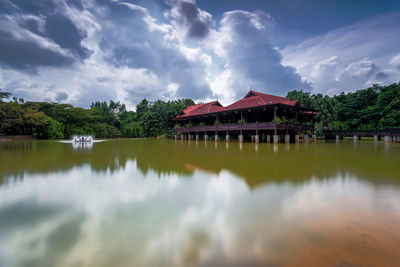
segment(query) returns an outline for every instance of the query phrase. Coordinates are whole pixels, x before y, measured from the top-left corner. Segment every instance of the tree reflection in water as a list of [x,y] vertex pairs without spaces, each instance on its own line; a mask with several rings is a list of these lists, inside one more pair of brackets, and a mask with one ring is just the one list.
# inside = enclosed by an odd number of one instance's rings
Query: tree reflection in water
[[399,146],[395,143],[386,150],[383,144],[320,144],[275,145],[259,143],[257,152],[254,144],[240,144],[233,142],[228,145],[206,145],[200,141],[198,145],[164,140],[113,140],[97,144],[90,149],[75,149],[69,144],[48,141],[0,144],[1,173],[4,181],[0,186],[0,266],[135,266],[164,265],[173,266],[204,265],[213,266],[230,265],[249,266],[253,265],[286,266],[298,265],[317,266],[363,265],[382,266],[394,266],[399,262],[400,218],[400,194],[397,162],[400,154]]

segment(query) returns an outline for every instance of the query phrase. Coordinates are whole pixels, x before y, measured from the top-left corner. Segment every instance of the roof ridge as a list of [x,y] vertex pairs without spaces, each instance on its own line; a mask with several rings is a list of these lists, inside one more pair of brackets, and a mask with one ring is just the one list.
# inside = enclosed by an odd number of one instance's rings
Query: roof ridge
[[254,91],[252,91],[263,95],[264,95],[275,97],[288,99],[286,97],[274,95],[266,93]]
[[295,106],[298,100],[290,100],[284,97],[269,94],[252,90],[250,90],[243,98],[231,104],[224,107],[219,101],[220,100],[215,100],[207,103],[199,104],[187,107],[184,111],[184,114],[178,117],[192,116],[211,113],[241,109],[261,106],[275,104],[282,104]]

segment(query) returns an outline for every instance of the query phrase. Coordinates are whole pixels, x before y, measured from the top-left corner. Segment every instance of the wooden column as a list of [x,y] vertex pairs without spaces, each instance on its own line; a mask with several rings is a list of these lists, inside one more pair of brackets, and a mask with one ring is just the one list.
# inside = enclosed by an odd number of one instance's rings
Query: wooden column
[[275,126],[274,131],[274,135],[277,135],[277,131],[276,118],[277,108],[275,105],[274,110],[274,122],[275,124],[274,128]]
[[242,129],[243,119],[243,115],[241,110],[241,117],[240,130],[240,135],[242,135]]
[[256,121],[256,135],[258,135],[258,121]]
[[230,141],[229,130],[229,124],[228,122],[227,128],[226,137],[226,141],[229,142]]
[[313,127],[312,131],[313,135],[315,132],[315,122],[314,115],[314,111],[312,111],[312,123]]

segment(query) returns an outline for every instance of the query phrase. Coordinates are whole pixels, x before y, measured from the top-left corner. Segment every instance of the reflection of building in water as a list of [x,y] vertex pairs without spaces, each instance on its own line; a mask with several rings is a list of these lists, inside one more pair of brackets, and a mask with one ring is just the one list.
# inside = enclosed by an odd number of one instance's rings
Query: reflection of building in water
[[73,149],[92,149],[93,145],[93,142],[72,142]]

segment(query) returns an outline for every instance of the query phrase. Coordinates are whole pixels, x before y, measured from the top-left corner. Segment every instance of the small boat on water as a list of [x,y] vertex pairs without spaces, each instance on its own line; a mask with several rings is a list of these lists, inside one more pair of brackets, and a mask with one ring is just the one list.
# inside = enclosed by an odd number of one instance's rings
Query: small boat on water
[[93,140],[92,136],[74,136],[73,138],[73,142],[76,143],[92,143],[93,141]]
[[91,136],[90,135],[84,136],[76,136],[78,135],[71,137],[71,140],[61,140],[58,142],[65,143],[70,143],[72,144],[74,148],[88,147],[92,147],[93,144],[105,141],[106,140],[96,140]]

